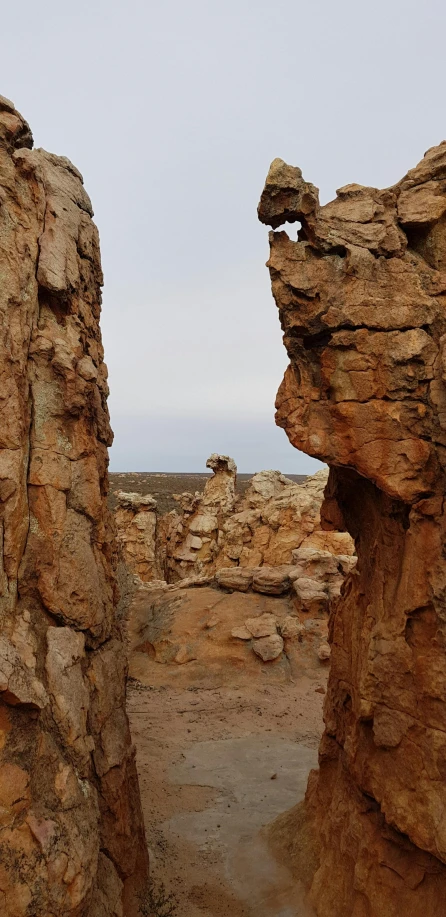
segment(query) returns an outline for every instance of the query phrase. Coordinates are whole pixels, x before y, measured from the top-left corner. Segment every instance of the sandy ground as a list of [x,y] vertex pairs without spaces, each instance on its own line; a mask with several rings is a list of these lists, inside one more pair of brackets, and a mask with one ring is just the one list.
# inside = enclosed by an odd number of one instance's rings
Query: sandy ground
[[[157,686],[150,685],[150,668],[144,684],[134,679],[129,683],[128,706],[137,758],[154,885],[161,883],[177,897],[176,917],[311,917],[304,904],[302,892],[283,865],[274,860],[259,830],[303,797],[309,770],[317,764],[317,746],[322,730],[322,703],[327,670],[321,666],[284,684],[265,683],[265,679],[254,677],[248,686],[169,686],[171,666],[152,663],[158,671]],[[165,684],[158,683],[163,672]]]

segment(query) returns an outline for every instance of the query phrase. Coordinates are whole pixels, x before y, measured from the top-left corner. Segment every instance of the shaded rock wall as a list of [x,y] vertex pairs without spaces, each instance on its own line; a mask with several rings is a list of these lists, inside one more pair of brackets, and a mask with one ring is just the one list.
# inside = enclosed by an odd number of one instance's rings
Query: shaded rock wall
[[331,465],[322,512],[325,528],[345,526],[357,543],[358,567],[349,577],[329,619],[332,658],[319,769],[310,778],[304,810],[291,819],[295,834],[290,840],[295,869],[311,886],[310,896],[319,917],[419,917],[443,913],[446,896],[446,700],[446,568],[445,561],[446,371],[446,142],[428,152],[422,162],[393,187],[383,191],[351,184],[338,191],[336,200],[320,208],[317,189],[303,180],[301,170],[273,161],[259,207],[260,220],[276,228],[286,221],[302,223],[296,243],[283,232],[270,233],[270,274],[290,362],[277,397],[277,423],[284,427],[293,445]]
[[114,575],[115,543],[106,504],[108,449],[112,439],[107,408],[107,377],[99,328],[101,271],[98,236],[80,174],[68,160],[33,148],[29,127],[6,99],[0,99],[0,650],[0,913],[6,917],[118,917],[136,912],[132,898],[146,871],[146,856],[134,757],[125,710],[126,661],[116,611],[117,593]]

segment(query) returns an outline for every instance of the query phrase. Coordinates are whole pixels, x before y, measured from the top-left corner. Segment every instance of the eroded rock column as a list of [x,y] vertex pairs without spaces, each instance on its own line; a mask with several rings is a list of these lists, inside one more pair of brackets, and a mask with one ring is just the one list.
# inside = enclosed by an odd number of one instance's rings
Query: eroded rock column
[[332,658],[319,770],[310,777],[305,806],[289,820],[295,871],[310,885],[310,898],[319,917],[429,917],[443,913],[446,896],[446,517],[445,512],[446,412],[446,142],[428,152],[422,162],[393,187],[383,191],[351,184],[338,191],[336,200],[320,208],[317,189],[303,179],[300,170],[275,159],[271,167],[259,207],[259,219],[275,229],[287,221],[301,223],[297,243],[284,232],[270,232],[271,256],[268,264],[290,362],[277,397],[277,423],[285,429],[293,445],[331,465],[323,512],[325,528],[344,526],[355,539],[358,562],[332,612],[330,624]]
[[7,99],[0,99],[0,580],[0,913],[6,917],[119,917],[136,913],[135,894],[146,876],[146,853],[135,765],[125,709],[126,662],[116,609],[117,593],[114,575],[115,543],[106,504],[108,448],[112,441],[107,406],[107,377],[99,326],[101,273],[98,235],[80,173],[66,158],[33,149],[29,127]]

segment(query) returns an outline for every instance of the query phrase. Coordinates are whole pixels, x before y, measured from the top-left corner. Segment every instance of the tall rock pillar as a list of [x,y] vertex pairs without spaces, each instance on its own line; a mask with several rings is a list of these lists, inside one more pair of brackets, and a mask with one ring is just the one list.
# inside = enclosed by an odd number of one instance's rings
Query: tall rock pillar
[[34,149],[29,127],[7,99],[0,98],[0,875],[0,912],[3,917],[117,917],[136,913],[135,895],[146,874],[146,853],[134,757],[125,709],[126,662],[117,614],[117,591],[113,572],[115,548],[107,505],[107,448],[112,439],[107,408],[107,378],[99,325],[102,280],[98,236],[80,174],[68,159]]
[[393,187],[383,191],[352,184],[340,189],[335,200],[321,208],[316,187],[304,181],[300,170],[274,160],[259,204],[259,219],[276,229],[287,221],[300,223],[297,242],[283,232],[270,232],[270,274],[290,362],[277,397],[277,423],[285,429],[292,444],[331,466],[322,513],[325,527],[342,526],[355,538],[359,566],[349,577],[330,618],[331,665],[319,770],[311,775],[304,807],[295,817],[295,869],[310,882],[310,898],[319,917],[435,917],[445,911],[446,889],[446,156],[446,142],[428,151],[422,162]]

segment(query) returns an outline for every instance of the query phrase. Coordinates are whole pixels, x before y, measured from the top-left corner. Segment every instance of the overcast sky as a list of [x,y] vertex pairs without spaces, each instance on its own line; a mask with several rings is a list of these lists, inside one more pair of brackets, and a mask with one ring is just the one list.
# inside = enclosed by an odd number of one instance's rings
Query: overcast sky
[[305,178],[320,187],[323,203],[334,196],[335,189],[351,181],[382,187],[396,182],[430,147],[445,138],[445,63],[446,5],[443,0],[306,0],[75,0],[23,0],[2,7],[1,93],[12,99],[32,126],[36,145],[69,157],[83,173],[100,231],[105,279],[102,326],[111,386],[110,409],[116,440],[111,452],[111,470],[200,471],[212,450],[232,454],[242,472],[274,467],[288,473],[313,471],[319,465],[291,448],[283,431],[274,426],[274,398],[287,362],[265,262],[268,256],[267,229],[256,221],[256,207],[270,161],[277,156],[301,167]]

